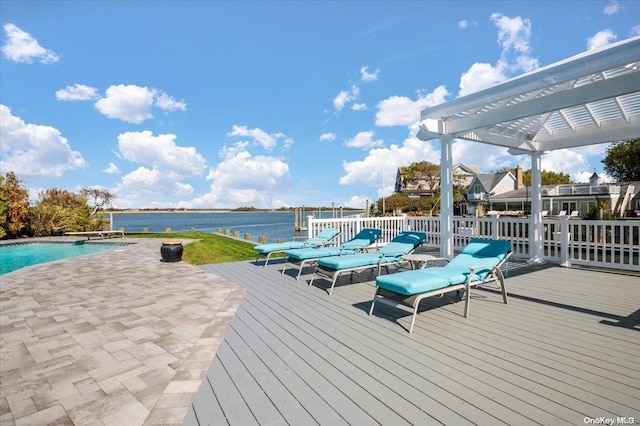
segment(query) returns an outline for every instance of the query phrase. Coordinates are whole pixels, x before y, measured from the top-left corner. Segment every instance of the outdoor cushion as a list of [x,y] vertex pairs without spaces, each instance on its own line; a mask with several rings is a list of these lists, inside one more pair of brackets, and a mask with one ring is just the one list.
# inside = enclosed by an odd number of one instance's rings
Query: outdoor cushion
[[[376,277],[376,291],[368,314],[372,314],[376,299],[388,297],[387,292],[397,295],[412,296],[402,303],[410,305],[413,309],[413,314],[409,331],[412,331],[420,301],[427,297],[439,295],[452,291],[465,290],[465,317],[468,317],[470,297],[469,293],[470,287],[484,283],[488,275],[492,273],[491,280],[497,280],[502,291],[504,303],[507,303],[507,297],[503,274],[498,267],[510,256],[511,245],[510,241],[474,238],[469,243],[459,254],[444,267],[433,267],[424,269],[408,271]],[[470,275],[473,267],[473,276]]]
[[374,253],[366,253],[341,256],[335,256],[319,259],[319,265],[332,269],[337,270],[347,269],[361,266],[378,264],[381,256],[378,252]]
[[324,268],[335,270],[339,270],[348,269],[373,265],[377,265],[382,259],[382,263],[391,263],[397,261],[417,247],[426,237],[425,232],[416,232],[406,231],[399,234],[391,241],[374,253],[363,253],[341,256],[333,256],[320,259],[318,265]]
[[300,248],[286,251],[288,258],[296,260],[302,260],[319,258],[320,257],[337,256],[341,254],[343,249],[341,247],[337,247],[331,246],[333,247],[309,248]]
[[301,249],[305,246],[303,241],[288,241],[290,242],[279,243],[275,243],[258,245],[254,247],[255,251],[261,254],[266,254],[275,251],[284,251],[292,249]]
[[298,249],[306,247],[314,247],[325,244],[339,234],[338,230],[334,228],[325,228],[314,237],[303,241],[291,241],[280,243],[275,243],[258,245],[253,248],[260,254],[264,254],[276,251],[285,251],[291,249]]
[[428,270],[411,270],[400,273],[383,275],[376,278],[376,285],[389,291],[403,295],[411,295],[430,291],[450,285],[450,279],[433,274]]
[[287,251],[288,258],[297,261],[333,256],[337,256],[354,252],[357,250],[362,249],[372,244],[375,240],[379,238],[382,230],[370,228],[364,228],[352,239],[344,243],[337,247],[303,248],[294,249]]

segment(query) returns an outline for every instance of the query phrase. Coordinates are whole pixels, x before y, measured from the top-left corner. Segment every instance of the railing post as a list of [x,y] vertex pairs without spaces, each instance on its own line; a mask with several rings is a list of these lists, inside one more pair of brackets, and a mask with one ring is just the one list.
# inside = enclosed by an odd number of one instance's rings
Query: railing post
[[499,219],[499,214],[494,214],[496,215],[490,215],[491,230],[492,234],[492,239],[496,240],[499,239],[499,225],[498,227]]
[[308,239],[313,238],[312,230],[314,227],[315,226],[313,222],[314,220],[314,216],[312,215],[308,215],[307,218],[307,237]]
[[569,243],[570,239],[569,224],[569,215],[561,217],[560,218],[561,225],[560,246],[561,253],[560,254],[561,266],[567,267],[571,266],[569,259]]

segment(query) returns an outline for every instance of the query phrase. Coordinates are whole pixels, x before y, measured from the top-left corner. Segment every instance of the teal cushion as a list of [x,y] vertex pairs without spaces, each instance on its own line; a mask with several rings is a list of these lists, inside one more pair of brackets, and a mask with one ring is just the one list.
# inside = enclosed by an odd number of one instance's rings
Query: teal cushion
[[380,258],[379,253],[365,253],[359,254],[327,257],[319,260],[319,266],[334,270],[340,270],[372,265],[376,265]]
[[336,256],[341,254],[341,249],[338,247],[326,247],[322,248],[310,248],[296,249],[287,251],[287,256],[292,259],[297,260],[303,260],[321,258],[321,257]]
[[326,241],[327,241],[332,239],[339,234],[339,230],[338,230],[334,228],[326,228],[321,231],[314,237],[307,241],[317,240]]
[[418,294],[446,287],[450,285],[449,279],[431,273],[431,268],[428,269],[407,271],[393,274],[384,275],[376,277],[376,285],[381,288],[400,294],[409,296],[410,295]]
[[463,271],[467,271],[474,266],[489,266],[486,268],[478,269],[474,271],[476,275],[475,279],[482,280],[491,271],[491,267],[499,264],[505,257],[510,249],[511,245],[509,241],[485,239],[476,238],[471,240],[469,244],[463,249],[463,251],[448,263],[445,268]]
[[295,241],[289,241],[291,242],[277,243],[258,245],[254,247],[255,251],[261,254],[267,254],[273,252],[286,251],[292,249],[300,249],[304,247],[304,243]]
[[368,228],[364,228],[354,236],[352,240],[359,239],[365,239],[370,241],[371,242],[375,241],[377,239],[381,236],[382,232],[380,229]]

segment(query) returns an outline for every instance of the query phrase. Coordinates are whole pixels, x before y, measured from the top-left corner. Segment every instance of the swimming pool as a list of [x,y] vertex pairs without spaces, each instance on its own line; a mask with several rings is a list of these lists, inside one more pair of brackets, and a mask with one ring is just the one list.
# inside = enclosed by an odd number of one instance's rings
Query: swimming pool
[[0,275],[8,273],[24,267],[68,258],[110,250],[130,244],[130,243],[80,242],[52,242],[23,242],[3,244],[0,245]]

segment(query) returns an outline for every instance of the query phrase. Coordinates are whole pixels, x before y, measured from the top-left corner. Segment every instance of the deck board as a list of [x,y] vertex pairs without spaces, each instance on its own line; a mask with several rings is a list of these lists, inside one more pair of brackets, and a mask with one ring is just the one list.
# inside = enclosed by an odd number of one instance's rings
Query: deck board
[[204,266],[207,271],[243,286],[248,290],[203,384],[185,424],[252,424],[582,424],[585,417],[640,417],[640,329],[638,308],[640,304],[640,277],[547,265],[530,267],[514,262],[507,277],[510,304],[504,305],[497,289],[473,290],[470,317],[463,318],[463,306],[451,295],[424,301],[412,334],[406,332],[412,316],[408,312],[378,303],[372,316],[367,315],[375,287],[370,274],[356,274],[352,283],[349,276],[339,278],[331,297],[325,292],[331,283],[318,278],[309,287],[310,269],[296,282],[294,269],[281,274],[282,263],[276,260],[265,269],[248,261]]

